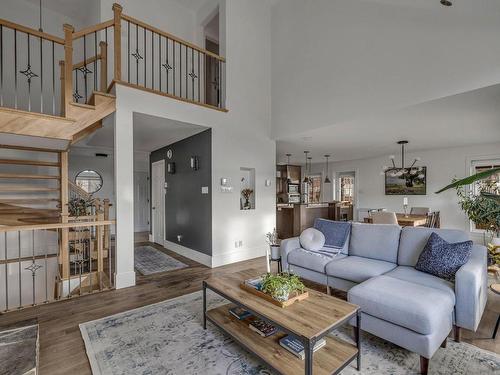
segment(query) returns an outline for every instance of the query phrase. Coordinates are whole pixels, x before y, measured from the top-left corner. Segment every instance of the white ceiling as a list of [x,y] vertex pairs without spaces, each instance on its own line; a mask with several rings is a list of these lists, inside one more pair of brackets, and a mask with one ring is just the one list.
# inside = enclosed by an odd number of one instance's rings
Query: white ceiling
[[[201,132],[209,128],[196,125],[139,113],[134,113],[133,117],[134,127],[134,152],[151,152]],[[110,117],[108,121],[104,121],[103,127],[94,133],[89,137],[83,140],[76,145],[78,147],[83,147],[101,149],[113,149],[114,145],[114,131],[113,122]]]
[[[98,13],[100,4],[100,0],[42,0],[42,7],[67,16],[76,20],[80,21],[82,25],[89,25],[97,23],[99,15]],[[24,0],[38,6],[39,6],[39,0]]]
[[395,141],[406,139],[410,141],[407,150],[412,151],[486,143],[500,142],[500,84],[428,102],[388,113],[383,113],[306,132],[290,137],[283,137],[277,141],[277,162],[286,161],[285,153],[292,153],[293,162],[304,162],[303,150],[310,150],[314,161],[323,161],[323,154],[332,154],[332,160],[352,160],[392,154],[400,150]]

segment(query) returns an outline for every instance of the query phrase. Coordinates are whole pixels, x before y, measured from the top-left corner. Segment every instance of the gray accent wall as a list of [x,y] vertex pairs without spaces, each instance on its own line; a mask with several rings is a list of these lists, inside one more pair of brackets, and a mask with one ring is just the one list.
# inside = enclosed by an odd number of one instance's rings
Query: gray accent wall
[[[166,236],[167,240],[208,255],[212,255],[212,213],[211,170],[211,143],[212,139],[211,128],[202,132],[152,152],[150,156],[150,170],[152,163],[161,160],[165,160],[165,178],[168,185],[166,190],[165,203],[165,216]],[[197,156],[199,160],[199,169],[196,171],[190,168],[190,160],[191,156]],[[167,171],[167,166],[169,162],[175,162],[175,173],[170,175]],[[167,159],[167,152],[170,148],[173,153],[172,159]],[[202,194],[202,187],[208,187],[208,194]],[[178,241],[178,235],[182,236],[181,241]]]

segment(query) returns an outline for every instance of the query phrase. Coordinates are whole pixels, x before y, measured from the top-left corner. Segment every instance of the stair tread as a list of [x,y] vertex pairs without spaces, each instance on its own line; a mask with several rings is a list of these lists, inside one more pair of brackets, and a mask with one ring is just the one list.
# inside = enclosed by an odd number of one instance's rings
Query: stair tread
[[60,176],[50,175],[29,174],[6,173],[0,173],[0,178],[13,179],[60,179]]
[[0,192],[56,192],[60,190],[59,188],[55,188],[40,186],[19,185],[15,184],[7,184],[3,185],[0,185]]
[[19,159],[0,159],[0,164],[12,164],[25,165],[44,166],[48,166],[59,167],[60,163],[58,162],[42,161],[37,160]]
[[9,198],[7,199],[0,199],[0,204],[8,204],[12,203],[16,204],[37,203],[56,202],[60,202],[60,199],[54,198]]

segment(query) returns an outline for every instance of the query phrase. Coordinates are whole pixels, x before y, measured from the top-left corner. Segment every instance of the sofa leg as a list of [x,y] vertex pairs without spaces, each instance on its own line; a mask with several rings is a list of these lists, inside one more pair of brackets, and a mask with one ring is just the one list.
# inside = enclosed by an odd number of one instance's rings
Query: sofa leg
[[441,348],[446,348],[447,346],[447,338],[445,338],[445,339],[441,345]]
[[422,375],[426,375],[428,374],[429,360],[429,359],[422,356],[420,356],[420,372]]
[[461,340],[461,331],[460,327],[456,326],[454,326],[454,339],[456,342],[460,342]]

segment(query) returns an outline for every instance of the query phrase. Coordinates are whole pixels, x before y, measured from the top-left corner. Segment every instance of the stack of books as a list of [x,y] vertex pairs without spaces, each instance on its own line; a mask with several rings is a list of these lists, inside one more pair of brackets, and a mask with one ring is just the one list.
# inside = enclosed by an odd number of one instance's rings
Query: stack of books
[[234,307],[230,309],[229,308],[229,313],[235,317],[239,320],[244,320],[252,316],[252,314],[248,311],[240,307]]
[[[287,335],[280,339],[279,342],[281,346],[302,360],[306,359],[305,358],[305,352],[304,347],[301,341],[296,337],[291,335]],[[326,345],[326,341],[324,338],[317,341],[313,349],[314,352],[318,350]]]
[[275,326],[274,326],[260,319],[256,318],[249,323],[249,328],[259,334],[263,337],[267,337],[272,335],[279,331],[278,330]]

